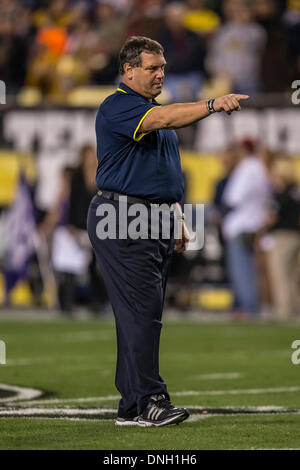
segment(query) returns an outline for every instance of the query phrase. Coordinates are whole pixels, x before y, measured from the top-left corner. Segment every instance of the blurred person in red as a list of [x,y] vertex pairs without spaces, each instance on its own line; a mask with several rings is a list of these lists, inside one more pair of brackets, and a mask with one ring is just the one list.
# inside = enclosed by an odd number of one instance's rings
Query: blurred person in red
[[296,180],[296,172],[294,163],[289,157],[277,157],[271,166],[271,174],[273,185],[271,210],[268,215],[267,226],[269,229],[270,236],[268,256],[268,265],[276,317],[279,319],[288,319],[300,313],[299,294],[299,270],[300,238],[300,188]]

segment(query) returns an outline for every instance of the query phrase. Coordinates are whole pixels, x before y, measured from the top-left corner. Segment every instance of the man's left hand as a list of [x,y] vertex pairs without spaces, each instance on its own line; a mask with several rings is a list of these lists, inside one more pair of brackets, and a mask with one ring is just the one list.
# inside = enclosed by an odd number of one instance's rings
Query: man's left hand
[[176,241],[174,249],[175,252],[180,253],[184,252],[187,248],[187,246],[190,240],[190,235],[188,230],[184,222],[180,220],[178,222],[180,225],[178,232],[181,236],[180,238],[176,239]]

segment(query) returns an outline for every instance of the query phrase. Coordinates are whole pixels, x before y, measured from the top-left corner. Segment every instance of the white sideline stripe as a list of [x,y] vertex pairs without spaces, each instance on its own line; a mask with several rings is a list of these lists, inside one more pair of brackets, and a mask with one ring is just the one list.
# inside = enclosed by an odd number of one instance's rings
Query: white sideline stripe
[[108,413],[117,413],[117,409],[107,409],[109,408],[101,409],[90,409],[74,408],[70,409],[54,408],[26,408],[22,409],[8,410],[0,409],[0,416],[8,416],[17,415],[26,416],[33,415],[37,416],[50,415],[54,415],[58,414],[60,417],[67,416],[73,416],[77,414],[87,416],[93,416],[104,415]]
[[30,388],[14,386],[0,383],[0,390],[6,390],[4,391],[14,392],[16,395],[10,397],[0,398],[0,403],[11,402],[22,400],[22,401],[26,400],[27,401],[39,397],[44,393],[40,390]]
[[[188,422],[196,422],[201,420],[206,419],[210,417],[214,417],[216,415],[208,414],[193,414],[189,416],[189,418],[185,421]],[[225,416],[229,416],[228,414]],[[235,415],[236,417],[236,414]]]
[[[23,366],[27,366],[43,364],[47,364],[56,362],[56,359],[46,358],[33,359],[31,358],[15,358],[17,359],[12,359],[8,360],[4,367],[12,367],[16,366],[18,367]],[[111,374],[111,370],[107,369],[101,369],[98,373],[104,376],[107,376]],[[76,365],[76,370],[86,370],[88,366],[80,366]],[[74,356],[73,358],[74,360],[79,356]],[[96,369],[96,366],[92,366],[93,369]]]
[[18,359],[14,359],[8,360],[6,366],[17,366],[21,365],[23,366],[42,363],[48,363],[53,362],[53,360],[49,358],[32,359],[28,358],[16,358]]
[[[109,408],[90,409],[76,408],[49,408],[51,409],[42,408],[10,409],[0,408],[0,417],[21,417],[25,419],[31,418],[54,419],[78,421],[91,421],[91,416],[95,421],[98,417],[100,420],[104,419],[108,421],[112,421],[116,418],[106,417],[109,413],[117,414],[117,409]],[[282,407],[272,406],[260,406],[256,407],[244,407],[245,410],[257,411],[247,415],[252,416],[270,415],[270,411],[278,412],[278,409],[282,409],[285,414],[295,414],[300,415],[300,410],[296,411],[286,409]],[[191,414],[187,421],[190,422],[196,422],[204,419],[216,417],[230,417],[241,416],[245,417],[245,415],[241,409],[241,407],[237,408],[242,412],[234,412],[234,407],[232,407],[233,412],[224,414],[218,413],[213,413],[205,414],[201,413]]]
[[[87,422],[91,423],[92,420],[90,418],[86,417],[78,418],[80,417],[66,417],[68,416],[60,417],[59,416],[54,418],[57,420],[74,421]],[[53,420],[53,417],[45,416],[20,416],[24,419],[31,419],[31,418],[35,419],[40,418],[44,420]],[[105,418],[105,420],[106,422],[115,421],[115,418]],[[92,421],[96,421],[96,419],[95,419]]]
[[252,394],[275,393],[292,392],[296,392],[300,391],[300,386],[293,386],[289,387],[266,388],[256,389],[244,389],[224,390],[202,391],[191,391],[175,392],[171,395],[178,396],[189,396],[212,395],[229,395]]
[[242,374],[237,372],[234,372],[230,373],[217,373],[205,374],[201,374],[193,377],[203,380],[207,380],[230,379],[234,379],[239,378],[243,375]]
[[[92,421],[88,418],[68,417],[59,417],[55,419],[57,419],[71,421],[77,421],[90,422]],[[106,418],[105,420],[106,422],[115,421],[115,418]],[[46,417],[42,419],[51,419],[53,418]]]
[[[120,395],[109,395],[105,397],[95,397],[77,398],[55,399],[30,401],[30,404],[39,405],[50,404],[71,403],[69,402],[76,403],[80,403],[102,401],[107,401],[120,400]],[[24,403],[20,403],[21,406]]]
[[[225,409],[229,409],[231,410],[236,409],[248,411],[268,412],[273,411],[279,411],[286,410],[286,408],[282,406],[264,405],[260,406],[220,406],[220,408]],[[189,408],[190,406],[190,408],[198,410],[198,409],[203,411],[206,407],[205,406],[191,405],[187,405],[184,407]],[[211,405],[206,408],[211,408]]]
[[[225,395],[261,394],[268,393],[291,393],[300,391],[300,386],[293,386],[289,387],[268,388],[254,389],[246,389],[224,390],[202,391],[191,391],[173,392],[171,396],[197,396],[208,395],[206,396]],[[73,398],[41,400],[33,401],[29,402],[32,404],[37,404],[41,405],[46,404],[73,403],[85,403],[91,402],[112,401],[120,399],[120,395],[107,395],[109,396],[99,397]],[[12,401],[12,399],[4,399],[7,401]],[[2,386],[0,383],[0,390]],[[26,397],[24,400],[28,400]],[[2,401],[0,398],[0,403]]]
[[[188,418],[186,422],[196,422],[204,419],[216,417],[229,417],[241,416],[245,417],[245,414],[241,412],[242,413],[214,414],[193,414]],[[269,413],[265,413],[257,411],[259,412],[256,413],[252,413],[246,416],[274,416]],[[291,411],[286,411],[285,414],[290,415],[288,414],[299,415],[300,411],[295,412]]]

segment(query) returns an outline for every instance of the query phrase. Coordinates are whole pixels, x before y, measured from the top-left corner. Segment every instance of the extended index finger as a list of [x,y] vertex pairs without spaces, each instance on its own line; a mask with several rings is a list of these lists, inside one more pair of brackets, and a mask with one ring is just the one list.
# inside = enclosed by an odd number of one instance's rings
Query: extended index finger
[[233,94],[234,97],[238,100],[246,100],[250,98],[250,96],[249,95],[239,94]]

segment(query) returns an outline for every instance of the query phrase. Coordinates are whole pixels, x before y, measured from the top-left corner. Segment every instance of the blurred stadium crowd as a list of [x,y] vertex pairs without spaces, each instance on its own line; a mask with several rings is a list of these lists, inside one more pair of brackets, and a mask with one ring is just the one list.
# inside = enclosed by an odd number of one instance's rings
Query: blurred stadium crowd
[[[65,108],[69,103],[67,98],[75,88],[96,90],[100,87],[115,86],[120,79],[118,68],[119,48],[129,35],[144,35],[156,39],[163,45],[167,62],[165,85],[167,96],[165,102],[194,100],[234,92],[251,94],[290,94],[292,81],[300,78],[300,0],[188,0],[181,2],[158,0],[2,0],[0,4],[0,79],[6,83],[7,104],[20,111],[20,97],[27,93],[38,107],[38,119],[42,120],[41,110]],[[297,159],[285,155],[283,150],[270,151],[262,140],[251,138],[235,139],[217,156],[218,177],[210,177],[210,197],[205,207],[205,243],[203,249],[173,256],[166,301],[168,306],[183,311],[193,309],[230,311],[237,319],[264,313],[280,319],[287,319],[299,314],[300,193],[297,174]],[[68,129],[58,132],[53,124],[62,125],[57,114],[48,119],[51,136],[34,134],[34,126],[21,111],[21,122],[16,111],[5,127],[17,133],[28,132],[18,126],[28,120],[28,131],[34,137],[31,148],[36,166],[42,167],[42,150],[45,154],[43,180],[38,176],[31,188],[20,171],[20,183],[9,212],[4,205],[0,210],[0,266],[5,282],[3,305],[13,304],[11,293],[18,280],[25,276],[32,294],[31,305],[57,307],[69,315],[78,304],[87,305],[94,314],[104,314],[108,309],[108,301],[104,285],[86,233],[86,215],[90,201],[96,191],[95,180],[97,161],[93,141],[82,146],[73,142]],[[45,194],[45,178],[52,179],[50,163],[64,155],[59,167],[59,183],[50,205],[37,204],[37,193]],[[182,147],[193,148],[193,126],[178,132]],[[186,202],[191,202],[188,197],[191,180],[186,172]],[[0,144],[8,149],[9,139],[0,133]],[[283,141],[291,138],[287,130],[279,131]],[[204,186],[209,173],[204,173],[197,183]],[[92,107],[97,108],[99,100],[95,97]],[[62,114],[61,119],[68,120],[68,114]]]
[[144,35],[160,41],[165,50],[165,55],[168,62],[165,86],[169,90],[171,100],[187,101],[195,98],[208,80],[221,88],[252,95],[261,91],[274,92],[283,92],[289,88],[292,81],[300,77],[300,0],[187,0],[183,2],[159,0],[2,0],[0,6],[0,76],[7,86],[8,99],[13,99],[24,87],[32,89],[46,102],[64,103],[68,92],[79,86],[109,85],[118,81],[118,53],[121,45],[129,35]]
[[[299,281],[300,229],[300,190],[294,158],[268,150],[259,143],[247,138],[232,144],[217,156],[221,168],[220,177],[212,183],[212,200],[205,204],[205,240],[203,249],[178,254],[174,253],[170,268],[166,302],[167,306],[183,312],[191,310],[202,311],[231,311],[234,318],[245,319],[261,314],[284,320],[300,315]],[[79,305],[84,305],[97,315],[105,314],[110,310],[105,287],[86,232],[86,216],[90,202],[97,190],[95,182],[97,163],[95,147],[86,144],[80,149],[79,164],[74,167],[66,166],[62,168],[60,182],[53,206],[47,211],[41,211],[33,202],[34,187],[30,188],[21,175],[21,183],[11,209],[0,217],[0,259],[6,287],[5,307],[11,305],[11,290],[20,279],[25,277],[30,286],[33,304],[38,307],[59,307],[63,313],[69,314]],[[51,297],[45,298],[45,290]],[[4,241],[6,232],[6,248]]]

